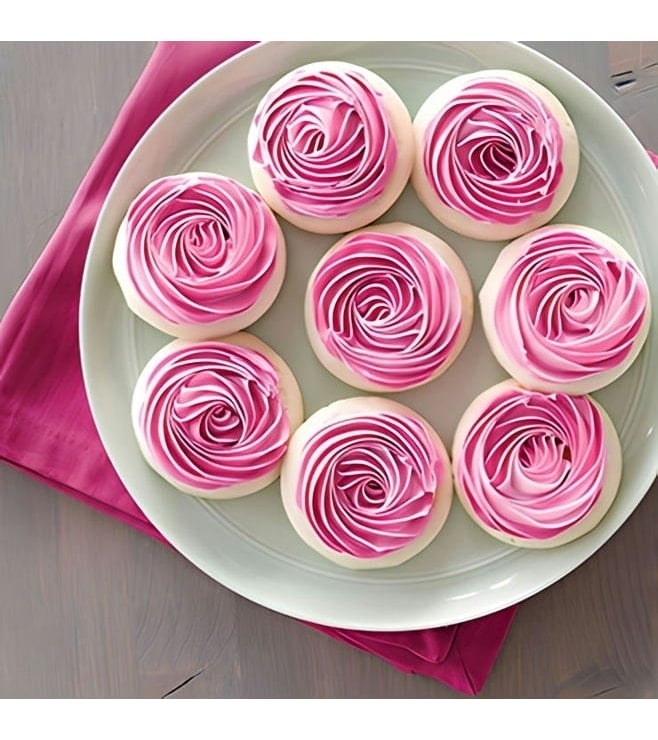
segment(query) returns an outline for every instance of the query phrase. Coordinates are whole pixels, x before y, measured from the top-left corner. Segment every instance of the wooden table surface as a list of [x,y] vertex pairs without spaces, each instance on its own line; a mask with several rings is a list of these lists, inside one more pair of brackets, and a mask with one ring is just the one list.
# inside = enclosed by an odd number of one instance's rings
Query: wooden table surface
[[[0,464],[0,698],[114,697],[281,698],[436,698],[461,696],[442,684],[427,678],[403,674],[379,659],[339,643],[287,617],[247,601],[208,578],[175,551]],[[0,212],[1,216],[0,311],[4,310],[50,236],[153,47],[152,43],[4,43],[0,43]],[[481,697],[658,697],[658,624],[657,553],[658,488],[656,484],[612,540],[575,571],[522,605]],[[607,43],[553,43],[532,44],[575,72],[608,99],[612,99],[607,62]],[[641,139],[650,129],[631,105],[624,110]],[[658,151],[658,140],[642,142]]]

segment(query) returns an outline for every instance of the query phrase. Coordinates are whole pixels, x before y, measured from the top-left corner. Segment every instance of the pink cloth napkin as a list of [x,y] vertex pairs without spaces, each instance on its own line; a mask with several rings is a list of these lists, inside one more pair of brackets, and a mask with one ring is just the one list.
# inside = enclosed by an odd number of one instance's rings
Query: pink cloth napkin
[[[121,165],[149,125],[182,92],[207,71],[255,42],[160,42],[123,107],[109,135],[80,186],[63,219],[0,323],[0,458],[56,489],[60,490],[165,542],[161,534],[151,525],[121,483],[103,449],[90,413],[83,385],[78,348],[78,306],[82,271],[94,224],[107,193]],[[310,625],[334,638],[383,658],[402,671],[430,676],[463,693],[476,694],[482,689],[509,629],[517,607],[510,607],[490,616],[447,627],[407,632],[365,632]],[[53,324],[59,327],[58,334],[51,331]]]

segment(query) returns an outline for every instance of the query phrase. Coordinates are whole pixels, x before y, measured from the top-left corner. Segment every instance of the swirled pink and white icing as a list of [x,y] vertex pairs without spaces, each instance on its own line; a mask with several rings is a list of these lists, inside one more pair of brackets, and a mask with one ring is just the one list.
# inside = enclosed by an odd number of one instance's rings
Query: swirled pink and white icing
[[259,195],[231,178],[203,173],[192,173],[165,177],[151,183],[138,195],[129,208],[125,223],[127,245],[125,266],[133,288],[144,303],[159,316],[174,325],[209,324],[240,315],[252,308],[271,281],[276,269],[279,229],[274,216]]
[[529,238],[525,247],[503,277],[498,287],[493,314],[495,332],[505,352],[520,366],[542,381],[564,384],[592,377],[620,366],[628,357],[642,329],[648,308],[648,289],[644,277],[632,261],[615,255],[603,244],[584,231],[565,226],[545,227]]
[[288,209],[299,214],[320,218],[343,217],[354,212],[382,195],[396,166],[398,150],[392,126],[381,94],[358,69],[351,66],[318,68],[314,65],[295,70],[274,86],[262,99],[254,116],[250,156],[268,175],[278,196]]
[[400,550],[413,542],[423,533],[430,519],[440,483],[446,474],[443,462],[425,427],[414,418],[393,413],[356,415],[328,423],[307,439],[301,451],[295,495],[295,503],[305,516],[314,533],[322,543],[335,552],[359,558],[375,558]]
[[494,77],[468,82],[442,108],[426,127],[422,143],[422,159],[424,172],[435,195],[444,205],[480,222],[511,225],[520,223],[550,208],[563,175],[562,151],[563,141],[559,123],[545,102],[533,92],[507,79]]
[[545,540],[555,537],[584,520],[602,495],[607,459],[604,425],[599,410],[587,396],[573,396],[561,393],[546,394],[510,386],[488,401],[471,424],[453,461],[456,483],[475,516],[488,529],[523,540]]
[[361,231],[347,238],[320,263],[309,287],[315,328],[327,351],[357,374],[372,383],[388,389],[395,390],[417,386],[434,376],[454,353],[462,324],[462,305],[458,284],[450,268],[439,255],[418,239],[410,235],[377,231]]
[[290,433],[290,424],[281,400],[278,375],[269,360],[260,352],[230,343],[218,341],[186,344],[166,353],[148,366],[135,422],[153,460],[168,477],[187,487],[208,492],[226,488],[257,479],[270,473],[278,466],[287,449]]

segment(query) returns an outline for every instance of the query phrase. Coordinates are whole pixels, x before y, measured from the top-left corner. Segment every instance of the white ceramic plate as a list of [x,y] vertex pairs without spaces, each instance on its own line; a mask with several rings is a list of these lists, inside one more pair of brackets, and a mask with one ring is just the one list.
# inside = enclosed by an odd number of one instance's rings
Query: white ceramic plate
[[[636,259],[653,287],[658,285],[658,250],[655,245],[658,180],[647,155],[621,119],[582,82],[551,61],[523,46],[507,43],[312,43],[266,43],[243,53],[208,74],[186,92],[152,126],[126,162],[105,203],[90,248],[81,294],[81,350],[85,381],[93,413],[105,447],[121,479],[150,520],[182,554],[217,581],[255,602],[289,615],[330,625],[375,630],[402,630],[444,625],[483,615],[522,600],[555,582],[589,557],[625,522],[654,480],[658,455],[658,341],[658,296],[654,296],[653,329],[640,358],[620,380],[595,395],[615,420],[623,445],[625,468],[619,496],[603,522],[593,532],[566,546],[547,551],[516,549],[502,544],[482,532],[466,517],[456,497],[447,523],[433,545],[398,568],[371,572],[343,571],[314,553],[299,539],[285,518],[276,484],[261,493],[240,500],[212,503],[176,492],[144,463],[134,440],[128,411],[132,389],[142,365],[169,339],[133,316],[124,304],[110,266],[115,232],[133,196],[152,179],[185,170],[213,170],[250,184],[245,136],[258,100],[278,77],[299,64],[325,59],[342,59],[369,67],[391,82],[414,114],[429,93],[450,77],[483,68],[507,67],[528,74],[554,91],[570,112],[582,144],[581,170],[573,195],[555,220],[600,228],[621,242]],[[305,338],[302,305],[306,281],[321,254],[336,237],[313,236],[283,223],[290,252],[286,283],[273,308],[251,329],[285,358],[300,381],[308,414],[336,398],[360,394],[332,377],[318,364]],[[425,414],[449,445],[460,414],[479,391],[505,377],[486,345],[478,315],[463,354],[447,373],[429,386],[394,396]],[[457,237],[435,221],[408,190],[381,220],[405,220],[438,233],[458,250],[478,290],[501,246]]]

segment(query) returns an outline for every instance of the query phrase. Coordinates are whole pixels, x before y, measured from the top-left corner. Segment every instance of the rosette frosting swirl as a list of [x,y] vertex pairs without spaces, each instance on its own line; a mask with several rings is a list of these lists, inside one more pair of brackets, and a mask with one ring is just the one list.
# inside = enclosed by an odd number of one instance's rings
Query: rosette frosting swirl
[[528,243],[503,277],[498,287],[492,316],[496,334],[505,352],[519,365],[543,381],[564,384],[589,378],[621,366],[629,356],[642,329],[648,309],[648,290],[645,279],[631,260],[618,256],[586,232],[571,228],[555,226],[542,229],[528,238]]
[[490,398],[466,430],[453,462],[456,483],[463,497],[479,521],[487,528],[523,540],[545,540],[555,537],[583,520],[596,504],[602,494],[607,460],[604,426],[600,412],[588,396],[575,396],[559,393],[545,394],[516,387],[508,387]]
[[241,314],[252,308],[268,285],[275,272],[280,232],[274,216],[259,195],[230,178],[202,173],[192,173],[161,178],[148,185],[132,203],[126,217],[126,267],[133,287],[143,302],[154,312],[172,324],[209,324]]
[[396,164],[398,151],[391,124],[380,94],[362,73],[350,65],[339,66],[334,64],[323,68],[317,66],[303,67],[289,74],[266,94],[257,109],[253,123],[254,129],[250,154],[255,162],[264,168],[282,202],[293,212],[314,217],[340,217],[348,215],[382,195]]
[[454,355],[463,319],[459,286],[449,266],[431,249],[414,236],[382,231],[363,231],[349,237],[327,255],[314,274],[310,287],[310,295],[315,329],[328,352],[370,383],[393,390],[417,386],[431,378]]
[[563,143],[559,122],[539,96],[507,79],[493,77],[469,82],[447,102],[427,126],[422,144],[423,168],[432,189],[441,202],[477,221],[512,225],[522,222],[550,207],[563,175],[562,151]]
[[360,558],[376,558],[401,549],[411,543],[421,535],[428,524],[441,480],[446,473],[443,462],[425,427],[415,419],[393,413],[357,415],[328,423],[307,440],[301,452],[295,497],[296,504],[304,513],[315,535],[332,551]]
[[280,398],[278,375],[269,360],[261,352],[226,342],[185,343],[155,359],[147,366],[139,396],[139,405],[134,410],[135,424],[150,454],[160,470],[182,485],[196,490],[210,492],[255,480],[273,471],[279,464],[286,451],[290,432],[290,424]]

